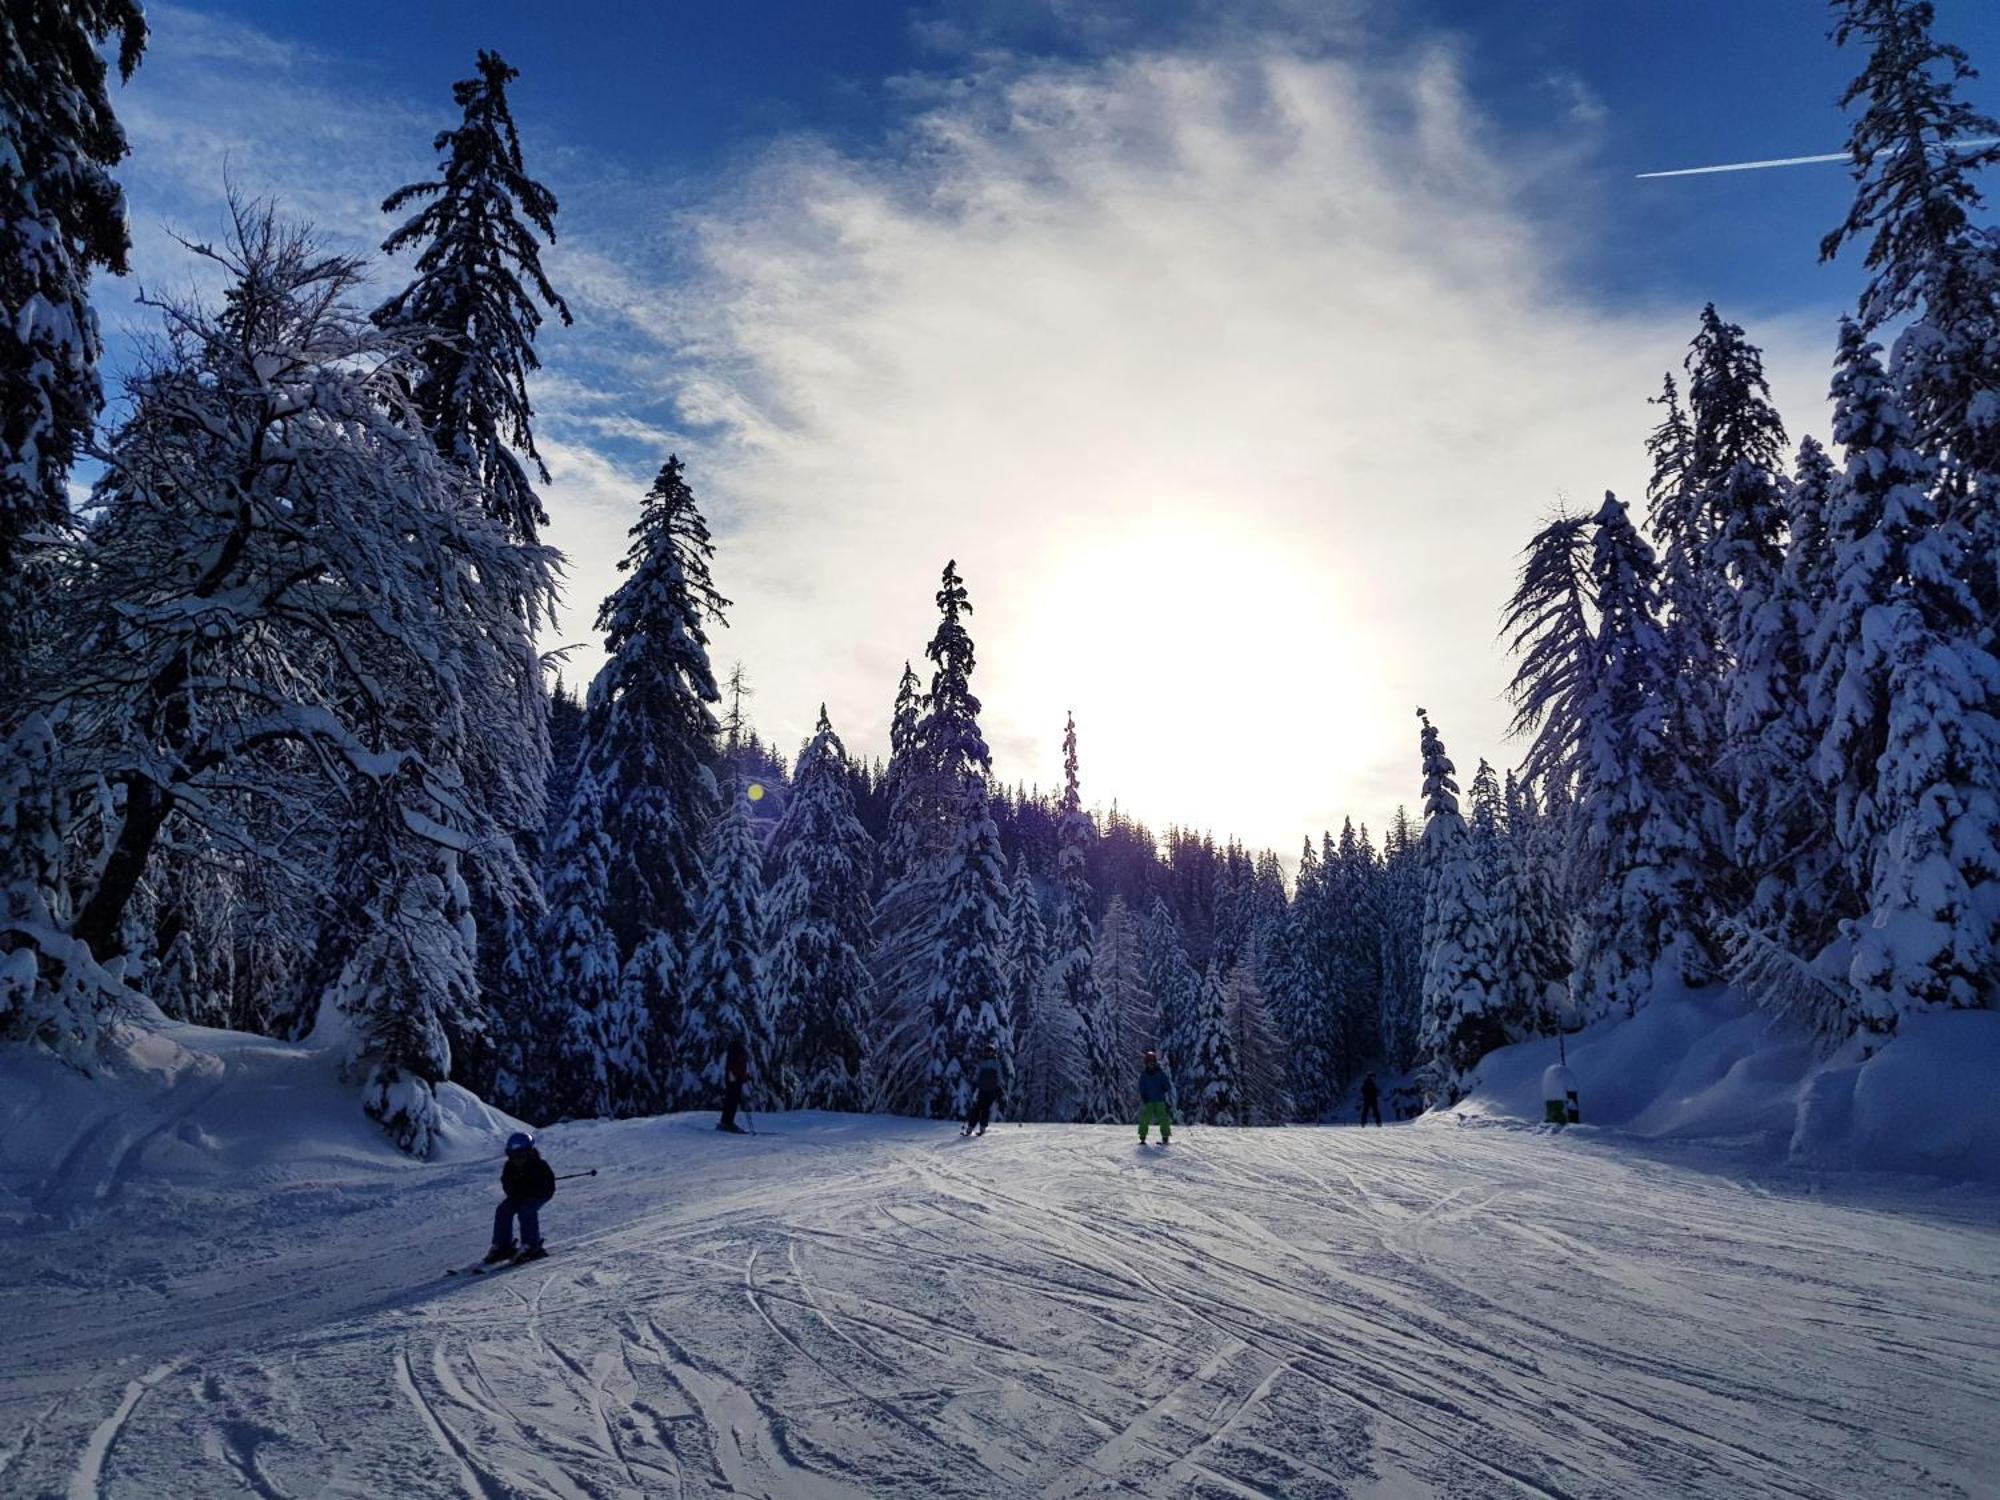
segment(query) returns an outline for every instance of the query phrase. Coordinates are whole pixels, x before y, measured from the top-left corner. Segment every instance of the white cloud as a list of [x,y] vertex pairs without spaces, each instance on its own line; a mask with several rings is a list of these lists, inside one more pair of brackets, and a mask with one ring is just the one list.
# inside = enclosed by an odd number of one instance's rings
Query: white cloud
[[[896,671],[928,638],[937,569],[955,556],[971,588],[987,727],[1002,776],[1052,783],[1064,710],[1078,713],[1088,796],[1293,850],[1301,833],[1415,799],[1415,703],[1429,706],[1468,773],[1480,752],[1503,759],[1505,664],[1492,641],[1517,550],[1559,492],[1590,500],[1610,484],[1636,495],[1657,375],[1682,349],[1694,316],[1613,315],[1565,295],[1561,227],[1528,220],[1513,171],[1499,162],[1447,51],[1343,60],[1270,48],[992,71],[917,122],[908,154],[884,166],[801,145],[776,154],[731,205],[704,221],[703,362],[684,373],[688,414],[723,428],[691,470],[701,492],[734,523],[719,575],[739,604],[723,651],[748,662],[766,729],[798,736],[823,696],[854,743],[880,744]],[[1762,328],[1779,367],[1791,365],[1789,329]]]

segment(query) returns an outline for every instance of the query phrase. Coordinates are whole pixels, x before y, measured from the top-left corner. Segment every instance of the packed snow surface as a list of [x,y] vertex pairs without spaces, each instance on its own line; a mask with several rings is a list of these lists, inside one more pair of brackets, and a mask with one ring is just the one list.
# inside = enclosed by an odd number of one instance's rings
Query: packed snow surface
[[1179,1130],[1165,1151],[1121,1129],[1001,1125],[969,1142],[947,1124],[840,1116],[759,1117],[756,1138],[717,1135],[708,1116],[556,1127],[541,1137],[556,1171],[600,1170],[562,1187],[543,1217],[553,1257],[487,1277],[443,1276],[485,1249],[506,1119],[451,1093],[443,1161],[398,1160],[316,1053],[184,1027],[150,1041],[106,1087],[15,1051],[0,1061],[0,1494],[61,1497],[262,1496],[1079,1496],[1989,1496],[2000,1492],[2000,1204],[1989,1190],[1899,1178],[1715,1171],[1715,1154],[1605,1134],[1435,1120],[1383,1129]]

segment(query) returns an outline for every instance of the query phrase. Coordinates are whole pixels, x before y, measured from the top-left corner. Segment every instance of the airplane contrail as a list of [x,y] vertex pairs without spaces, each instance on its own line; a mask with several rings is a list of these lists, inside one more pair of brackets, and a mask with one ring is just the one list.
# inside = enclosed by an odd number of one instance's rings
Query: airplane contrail
[[1846,161],[1850,159],[1847,152],[1773,159],[1635,174],[1638,179],[1670,178],[1746,171],[1770,168]]
[[[1851,157],[1849,152],[1790,157],[1635,174],[1637,180],[1671,178],[1850,161]],[[1952,142],[1945,146],[1926,148],[1960,151],[1976,150],[2000,144],[2000,138],[1985,138],[1972,140]]]

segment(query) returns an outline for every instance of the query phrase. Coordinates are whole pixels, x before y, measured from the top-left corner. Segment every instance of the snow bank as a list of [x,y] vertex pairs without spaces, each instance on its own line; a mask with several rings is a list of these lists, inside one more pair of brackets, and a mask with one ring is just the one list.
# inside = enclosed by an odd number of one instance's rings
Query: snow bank
[[[1613,1131],[1650,1140],[1732,1145],[1801,1166],[1849,1171],[1915,1173],[1961,1180],[2000,1182],[2000,1012],[1954,1012],[1912,1017],[1893,1041],[1866,1056],[1858,1039],[1830,1058],[1818,1058],[1804,1033],[1728,990],[1660,992],[1635,1018],[1604,1021],[1566,1040],[1569,1066],[1579,1079],[1583,1129]],[[1463,1121],[1542,1121],[1543,1072],[1559,1058],[1551,1038],[1505,1048],[1480,1061],[1472,1093],[1447,1116]]]
[[[93,1076],[85,1076],[35,1048],[0,1047],[0,1231],[53,1221],[70,1224],[89,1216],[137,1180],[174,1187],[260,1181],[273,1186],[326,1179],[345,1166],[421,1171],[425,1166],[403,1156],[362,1112],[359,1090],[340,1076],[337,1050],[163,1021],[123,1029],[110,1056]],[[453,1084],[437,1091],[444,1127],[434,1162],[499,1155],[506,1134],[521,1125]]]

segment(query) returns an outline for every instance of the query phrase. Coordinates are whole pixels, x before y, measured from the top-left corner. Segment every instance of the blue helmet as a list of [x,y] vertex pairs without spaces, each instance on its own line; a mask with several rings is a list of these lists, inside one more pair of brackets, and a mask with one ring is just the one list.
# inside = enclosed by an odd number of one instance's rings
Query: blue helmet
[[533,1148],[534,1142],[532,1135],[524,1132],[516,1132],[510,1136],[506,1144],[506,1152],[510,1155],[529,1150]]

